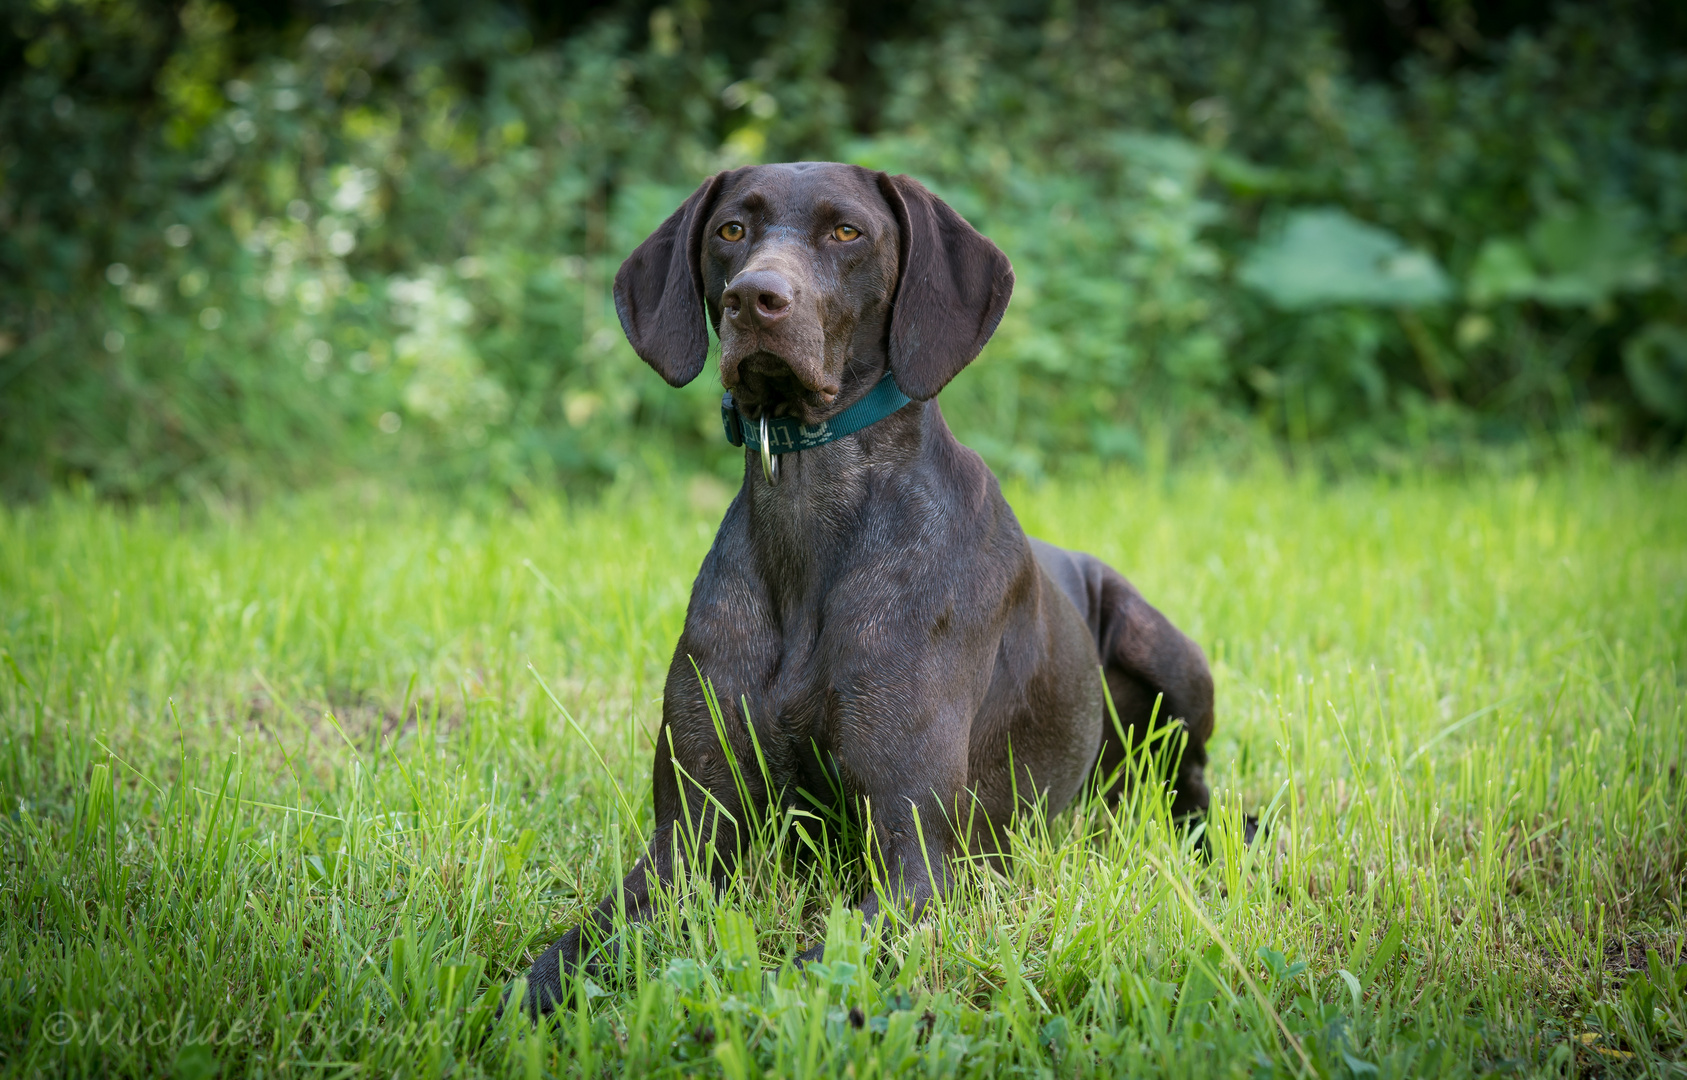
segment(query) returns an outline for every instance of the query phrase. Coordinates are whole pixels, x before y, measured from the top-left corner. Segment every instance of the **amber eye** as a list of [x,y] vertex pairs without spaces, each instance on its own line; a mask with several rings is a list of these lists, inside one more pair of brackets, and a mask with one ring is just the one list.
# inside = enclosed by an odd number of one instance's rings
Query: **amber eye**
[[721,238],[730,242],[735,242],[742,239],[745,231],[743,226],[737,222],[729,222],[718,229],[718,234]]
[[833,232],[834,238],[845,243],[857,239],[861,234],[859,230],[852,226],[844,224],[836,227]]

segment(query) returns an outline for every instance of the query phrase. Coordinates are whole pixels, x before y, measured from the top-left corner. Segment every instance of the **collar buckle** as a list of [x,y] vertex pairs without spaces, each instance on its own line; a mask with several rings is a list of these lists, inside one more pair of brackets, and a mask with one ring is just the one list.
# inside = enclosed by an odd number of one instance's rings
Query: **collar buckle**
[[721,405],[721,414],[727,440],[733,447],[743,447],[745,440],[742,418],[736,408],[735,401],[731,392],[723,394]]

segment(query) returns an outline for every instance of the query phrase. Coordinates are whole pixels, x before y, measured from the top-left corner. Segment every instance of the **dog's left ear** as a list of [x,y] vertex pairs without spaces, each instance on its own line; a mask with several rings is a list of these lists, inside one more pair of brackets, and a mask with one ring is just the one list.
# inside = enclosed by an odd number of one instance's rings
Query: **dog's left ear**
[[1011,296],[1014,278],[1008,258],[955,211],[911,177],[878,174],[878,183],[898,222],[900,230],[900,273],[889,334],[889,366],[899,388],[912,399],[924,401],[934,396],[980,352],[997,327]]
[[675,388],[684,386],[697,376],[707,360],[708,334],[703,306],[703,283],[700,261],[703,224],[711,211],[725,172],[705,181],[671,216],[626,259],[616,274],[613,290],[617,314],[633,350]]

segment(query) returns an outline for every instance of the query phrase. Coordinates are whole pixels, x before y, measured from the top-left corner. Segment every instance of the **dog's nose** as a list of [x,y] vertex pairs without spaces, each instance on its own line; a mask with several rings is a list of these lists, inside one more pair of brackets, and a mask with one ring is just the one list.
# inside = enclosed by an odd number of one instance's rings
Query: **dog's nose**
[[793,291],[791,285],[780,273],[770,270],[744,272],[733,280],[723,292],[722,303],[726,316],[735,319],[746,318],[755,325],[768,325],[785,317],[789,312]]

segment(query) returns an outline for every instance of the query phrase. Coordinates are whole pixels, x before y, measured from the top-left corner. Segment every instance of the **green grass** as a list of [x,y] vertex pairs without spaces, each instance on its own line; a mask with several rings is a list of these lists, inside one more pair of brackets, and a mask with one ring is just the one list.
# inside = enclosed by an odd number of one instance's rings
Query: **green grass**
[[[650,826],[648,778],[662,676],[725,494],[707,481],[637,480],[591,503],[467,509],[435,501],[344,492],[283,500],[244,517],[77,502],[0,510],[0,837],[0,1059],[7,1073],[571,1075],[1242,1075],[1687,1074],[1687,967],[1682,956],[1687,832],[1687,472],[1588,462],[1547,475],[1323,483],[1276,474],[1128,473],[1008,492],[1029,531],[1102,554],[1209,650],[1218,686],[1211,862],[1200,861],[1147,797],[1110,818],[1094,805],[1025,826],[1007,876],[980,867],[921,925],[869,950],[837,903],[862,877],[847,851],[810,868],[770,838],[724,892],[683,891],[627,943],[624,980],[579,988],[579,1006],[537,1031],[517,1015],[491,1022],[496,990],[620,876]],[[1271,808],[1270,839],[1244,853],[1240,816]],[[782,962],[823,938],[829,962],[801,974]]]

